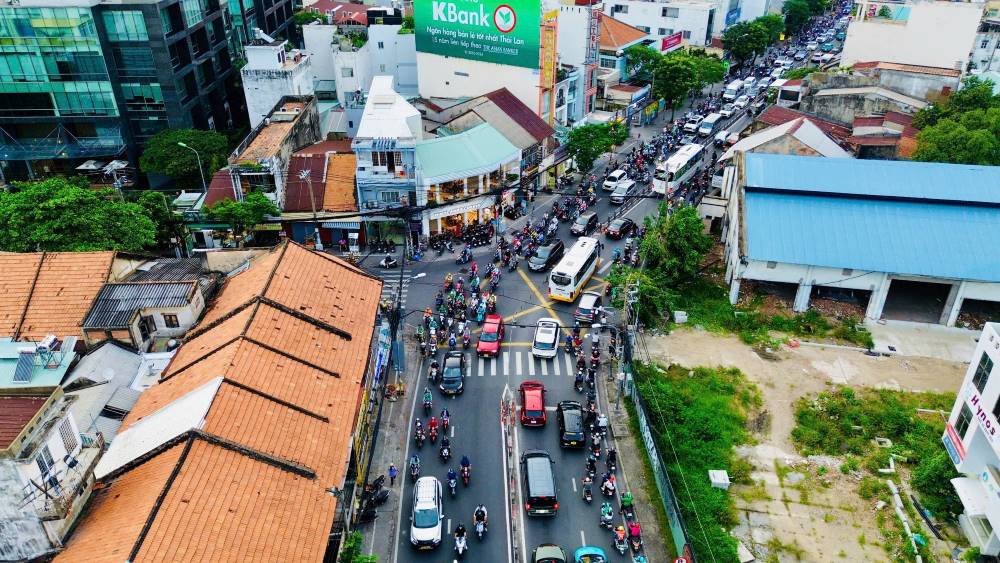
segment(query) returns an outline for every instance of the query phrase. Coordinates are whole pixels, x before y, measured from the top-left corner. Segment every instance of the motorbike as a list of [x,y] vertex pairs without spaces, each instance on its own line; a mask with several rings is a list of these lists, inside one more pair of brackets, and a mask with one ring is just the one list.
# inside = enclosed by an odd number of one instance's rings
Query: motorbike
[[455,550],[458,558],[461,559],[463,558],[468,549],[467,545],[467,541],[465,536],[461,536],[455,538]]
[[461,476],[464,486],[468,487],[470,483],[471,475],[470,468],[464,465],[461,469]]
[[605,529],[612,530],[614,526],[613,525],[613,513],[606,514],[602,513],[600,517],[600,526]]
[[362,500],[373,506],[378,506],[385,503],[389,496],[389,491],[383,487],[385,476],[381,475],[371,483],[365,486],[362,495]]
[[378,513],[375,507],[369,503],[364,505],[358,513],[358,522],[362,523],[366,522],[370,522],[376,519],[378,515]]
[[423,430],[418,430],[415,434],[414,439],[419,450],[424,445],[425,439],[425,435]]
[[574,383],[574,387],[576,391],[582,393],[584,389],[584,378],[582,370],[578,370]]
[[444,416],[442,416],[441,420],[443,433],[444,431],[446,434],[448,430],[450,425],[450,417]]
[[461,265],[469,263],[471,260],[471,252],[466,247],[455,260],[456,265]]
[[409,470],[411,481],[415,482],[419,476],[420,472],[420,467],[419,463],[413,463],[411,462]]
[[448,480],[448,484],[450,491],[452,497],[456,496],[457,492],[457,479],[452,478]]
[[642,550],[643,544],[641,537],[641,535],[630,536],[630,541],[631,547],[633,552],[638,552]]
[[583,500],[589,504],[593,501],[592,484],[592,478],[586,477],[583,481],[583,490],[582,494],[583,496]]
[[635,514],[635,510],[633,505],[628,505],[621,508],[622,513],[626,521],[630,522],[636,520]]
[[398,265],[398,261],[388,254],[387,256],[380,261],[379,265],[384,269],[395,269]]
[[432,366],[429,370],[428,376],[429,380],[432,384],[436,383],[439,375],[439,367]]
[[435,443],[438,436],[438,431],[436,427],[431,427],[429,430],[429,438],[432,443]]
[[600,434],[593,434],[592,436],[593,442],[591,446],[591,453],[594,457],[599,459],[601,455]]
[[448,446],[444,446],[442,445],[439,449],[439,456],[442,462],[442,463],[446,463],[450,460],[451,456],[451,448]]
[[471,342],[471,334],[468,328],[462,333],[462,343],[463,349],[468,349]]
[[613,545],[615,549],[619,554],[624,556],[629,550],[628,541],[626,537],[621,537],[616,533],[613,537]]
[[487,530],[484,522],[480,521],[475,521],[475,529],[478,539],[482,540]]
[[424,412],[425,410],[425,416],[429,415],[432,409],[432,401],[430,400],[425,399],[423,402]]
[[602,492],[605,496],[610,498],[615,496],[615,486],[611,480],[605,480],[601,488]]

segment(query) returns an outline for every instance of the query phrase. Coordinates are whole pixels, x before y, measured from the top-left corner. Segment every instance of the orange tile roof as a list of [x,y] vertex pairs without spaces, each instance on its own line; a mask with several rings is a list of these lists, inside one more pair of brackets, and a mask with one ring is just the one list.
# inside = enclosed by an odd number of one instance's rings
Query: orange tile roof
[[0,337],[11,337],[17,339],[40,339],[50,334],[61,336],[81,334],[81,325],[94,300],[109,277],[115,252],[98,252],[0,253]]
[[[140,522],[151,517],[148,533],[140,538],[117,537],[111,541],[140,545],[136,561],[322,561],[336,505],[327,488],[343,486],[371,343],[382,282],[342,260],[286,242],[231,279],[164,371],[161,382],[144,392],[123,423],[121,433],[213,379],[222,378],[200,429],[187,431],[186,438],[194,441],[159,509],[154,515],[140,507],[121,506]],[[112,486],[116,485],[138,469],[128,469]],[[139,466],[144,467],[163,456],[162,452]],[[88,515],[83,526],[95,519]]]
[[358,211],[355,186],[356,156],[352,153],[330,154],[327,159],[326,186],[323,201],[323,210],[344,212],[351,211]]
[[626,23],[606,15],[601,18],[600,37],[600,48],[605,49],[621,49],[631,45],[647,37],[647,33]]

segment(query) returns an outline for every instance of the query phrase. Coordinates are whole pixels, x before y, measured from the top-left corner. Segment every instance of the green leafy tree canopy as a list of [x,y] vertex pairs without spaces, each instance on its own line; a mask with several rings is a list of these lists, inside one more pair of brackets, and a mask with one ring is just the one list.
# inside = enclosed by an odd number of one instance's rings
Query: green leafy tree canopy
[[191,190],[201,190],[202,186],[198,165],[198,156],[191,150],[178,145],[179,141],[199,152],[206,182],[210,180],[212,173],[227,164],[228,147],[226,138],[223,134],[213,131],[206,131],[191,129],[168,129],[159,132],[150,138],[140,159],[140,166],[143,172],[164,174],[174,180],[179,188]]
[[642,45],[633,45],[626,48],[624,51],[626,62],[626,70],[629,76],[640,82],[645,83],[651,82],[653,72],[663,57],[659,52],[650,47]]
[[770,43],[768,27],[756,20],[749,22],[739,22],[727,28],[723,35],[723,45],[741,65],[745,61],[750,60],[764,52]]
[[154,244],[156,226],[143,207],[136,203],[121,201],[115,190],[93,190],[78,181],[55,177],[40,181],[16,184],[13,191],[0,193],[0,249],[13,252],[50,251],[89,251],[108,250],[139,251]]
[[654,71],[653,93],[654,97],[664,100],[666,105],[671,108],[671,119],[673,119],[675,109],[681,104],[688,93],[697,85],[698,73],[696,63],[688,56],[682,53],[678,53],[663,58]]
[[812,14],[810,5],[807,0],[787,0],[783,6],[782,11],[784,15],[785,28],[786,32],[792,35],[798,34],[808,21]]
[[917,137],[917,148],[913,155],[914,160],[965,164],[1000,165],[1000,96],[994,95],[992,82],[971,77],[964,82],[964,87],[943,100],[922,110],[915,116],[914,125],[922,130]]
[[226,223],[231,226],[235,235],[239,237],[246,233],[248,228],[261,222],[269,215],[274,216],[279,215],[281,211],[261,192],[251,192],[240,202],[227,198],[205,208],[205,212],[210,220]]
[[155,244],[161,248],[168,248],[171,244],[170,238],[181,238],[183,234],[183,220],[177,213],[172,212],[166,193],[155,191],[143,191],[133,196],[134,202],[140,205],[156,225]]
[[623,144],[628,135],[628,128],[623,124],[590,124],[572,129],[569,133],[567,144],[567,151],[576,163],[578,169],[582,171],[590,171],[594,163],[603,153],[608,151],[614,146]]

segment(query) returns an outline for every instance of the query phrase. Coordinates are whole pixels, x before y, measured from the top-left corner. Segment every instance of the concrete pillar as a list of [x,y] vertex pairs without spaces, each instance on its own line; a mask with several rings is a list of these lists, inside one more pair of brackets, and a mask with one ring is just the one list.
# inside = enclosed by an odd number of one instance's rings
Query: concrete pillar
[[872,288],[868,306],[865,315],[867,319],[878,320],[881,318],[882,313],[889,289],[891,285],[891,280],[887,273],[882,273],[876,283]]
[[741,282],[741,278],[734,277],[730,284],[729,299],[731,304],[735,305],[738,301],[740,289]]
[[811,296],[812,284],[804,280],[798,286],[793,305],[793,311],[799,313],[807,311],[809,307],[810,298]]
[[940,323],[950,327],[954,326],[964,301],[964,293],[966,282],[962,281],[954,285],[953,283],[941,315]]
[[422,215],[421,221],[422,225],[422,234],[425,236],[430,236],[430,222],[429,217],[426,211]]

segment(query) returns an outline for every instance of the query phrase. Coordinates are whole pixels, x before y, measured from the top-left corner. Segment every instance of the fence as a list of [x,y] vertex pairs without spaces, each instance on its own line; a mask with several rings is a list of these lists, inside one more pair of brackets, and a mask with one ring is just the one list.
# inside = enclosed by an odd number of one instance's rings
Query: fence
[[634,381],[631,366],[626,364],[625,368],[626,374],[623,391],[631,400],[636,414],[640,434],[650,463],[653,476],[665,510],[673,541],[679,553],[692,563],[696,561],[683,517],[680,510],[665,464],[658,451],[654,438],[654,431],[650,425],[644,401],[640,395]]

